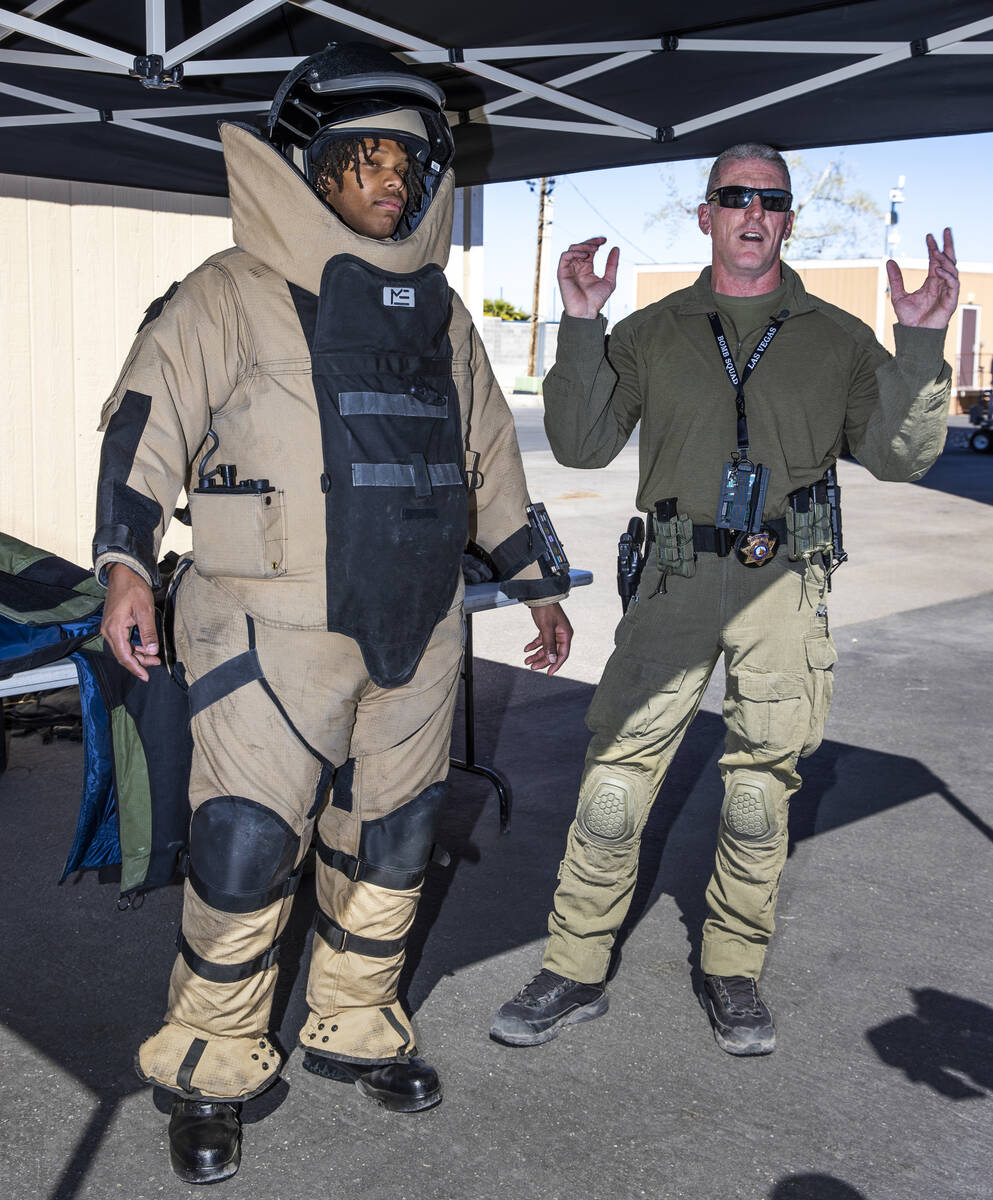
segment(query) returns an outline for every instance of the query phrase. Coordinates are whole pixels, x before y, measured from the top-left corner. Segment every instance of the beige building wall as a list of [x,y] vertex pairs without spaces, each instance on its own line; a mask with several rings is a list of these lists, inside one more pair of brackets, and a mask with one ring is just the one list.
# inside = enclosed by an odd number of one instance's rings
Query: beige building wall
[[[4,365],[3,401],[0,405],[0,529],[85,566],[89,566],[100,442],[97,426],[102,403],[111,390],[147,306],[209,255],[232,244],[226,200],[145,190],[0,175],[0,360]],[[185,530],[174,523],[170,536],[183,546]]]
[[[208,257],[232,242],[227,200],[148,190],[0,175],[0,362],[4,363],[0,415],[0,530],[89,567],[101,436],[97,430],[100,413],[149,304]],[[454,246],[447,274],[452,285],[461,291],[465,275],[462,246]],[[189,529],[173,521],[162,550],[189,548]],[[481,314],[481,261],[473,267]],[[481,199],[476,202],[476,225],[481,225]],[[482,239],[466,237],[470,247]]]
[[[991,381],[990,359],[993,354],[993,263],[960,263],[960,301],[946,337],[945,356],[953,370],[953,407],[967,409],[979,385],[989,388]],[[889,298],[887,277],[883,261],[857,259],[832,261],[789,261],[809,292],[853,314],[870,326],[884,345],[892,351],[894,347],[893,327],[895,318]],[[636,267],[635,287],[637,308],[642,308],[692,283],[706,264]],[[926,260],[901,260],[905,289],[915,291],[926,277]],[[971,346],[962,351],[965,329],[974,329]],[[975,371],[969,350],[975,349],[982,372]],[[965,309],[977,310],[966,324]]]

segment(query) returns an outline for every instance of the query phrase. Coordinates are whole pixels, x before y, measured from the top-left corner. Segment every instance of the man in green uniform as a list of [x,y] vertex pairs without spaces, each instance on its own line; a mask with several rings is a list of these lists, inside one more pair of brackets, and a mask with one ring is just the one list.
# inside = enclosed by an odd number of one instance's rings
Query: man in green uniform
[[641,421],[638,506],[651,517],[654,541],[636,597],[618,627],[615,647],[586,717],[593,736],[556,891],[542,971],[495,1015],[490,1036],[509,1045],[534,1045],[555,1037],[563,1026],[599,1016],[608,1008],[604,982],[613,943],[635,888],[641,832],[657,792],[722,652],[725,660],[725,748],[720,764],[725,791],[702,945],[703,1002],[720,1046],[733,1055],[768,1054],[776,1044],[772,1016],[757,991],[787,849],[787,802],[800,785],[797,762],[819,745],[831,697],[835,651],[828,633],[827,575],[842,553],[834,466],[845,439],[862,465],[882,480],[918,480],[933,463],[944,444],[950,376],[941,348],[959,293],[951,232],[945,229],[943,249],[928,235],[928,274],[920,290],[908,295],[896,263],[887,263],[895,325],[895,358],[854,317],[810,295],[779,253],[794,224],[788,167],[768,146],[748,144],[729,148],[716,159],[698,215],[700,229],[712,239],[712,263],[694,284],[619,322],[606,346],[600,309],[614,288],[618,250],[611,250],[602,278],[592,268],[602,237],[571,246],[562,256],[558,272],[564,307],[556,363],[545,383],[546,429],[556,458],[566,466],[592,468],[609,464]]

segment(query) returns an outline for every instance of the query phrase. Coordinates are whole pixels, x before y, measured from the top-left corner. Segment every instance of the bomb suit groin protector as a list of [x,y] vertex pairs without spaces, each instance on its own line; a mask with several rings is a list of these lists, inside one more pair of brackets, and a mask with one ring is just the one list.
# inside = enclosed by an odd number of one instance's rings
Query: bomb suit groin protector
[[[528,496],[511,417],[471,320],[443,276],[451,239],[453,146],[440,89],[374,46],[337,46],[306,59],[287,75],[261,131],[235,122],[221,124],[236,246],[207,260],[150,311],[105,410],[95,555],[98,576],[121,561],[152,584],[163,530],[185,483],[189,494],[194,551],[175,593],[176,671],[187,683],[194,740],[189,852],[182,927],[164,1027],[138,1052],[141,1076],[186,1097],[237,1100],[268,1087],[281,1065],[266,1035],[282,935],[316,824],[317,914],[302,1043],[309,1051],[348,1063],[392,1063],[414,1053],[414,1034],[395,993],[448,772],[448,743],[462,651],[461,558],[468,536],[506,568],[506,588],[529,603],[549,603],[567,592],[568,575],[542,559],[527,524]],[[376,237],[359,230],[369,211],[390,230]],[[386,168],[406,175],[382,188],[371,178]],[[347,194],[362,219],[332,197]]]

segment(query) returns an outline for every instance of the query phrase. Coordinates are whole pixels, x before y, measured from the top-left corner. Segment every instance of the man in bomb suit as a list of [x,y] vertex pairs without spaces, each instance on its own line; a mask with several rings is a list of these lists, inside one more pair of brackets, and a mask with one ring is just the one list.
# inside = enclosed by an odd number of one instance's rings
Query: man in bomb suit
[[120,662],[142,679],[160,660],[151,598],[160,541],[184,482],[189,495],[194,550],[174,577],[176,673],[188,687],[194,743],[189,850],[182,925],[164,1027],[139,1048],[140,1077],[175,1093],[169,1136],[173,1168],[187,1182],[212,1182],[235,1173],[240,1157],[239,1103],[273,1083],[282,1064],[267,1035],[280,940],[315,827],[318,910],[301,1041],[309,1071],[346,1082],[389,1109],[414,1112],[441,1100],[437,1074],[415,1054],[414,1033],[395,993],[444,789],[463,638],[461,557],[469,537],[490,554],[505,590],[529,604],[538,631],[527,664],[554,672],[568,654],[572,630],[557,601],[568,591],[568,576],[535,536],[513,422],[468,314],[442,274],[451,242],[454,148],[440,89],[374,46],[340,44],[305,60],[282,81],[262,131],[231,122],[221,124],[236,247],[212,257],[151,308],[105,410],[94,552],[97,576],[108,585],[103,631]]
[[908,294],[896,262],[886,264],[897,325],[894,357],[857,318],[807,293],[799,277],[779,257],[794,220],[787,163],[769,146],[745,144],[723,151],[714,164],[697,221],[712,243],[712,262],[694,284],[618,322],[606,345],[600,310],[615,285],[618,250],[611,250],[602,278],[592,268],[603,237],[572,245],[558,265],[564,307],[555,365],[545,381],[545,428],[557,459],[568,466],[593,468],[611,462],[640,420],[638,507],[648,513],[655,534],[636,596],[617,629],[616,645],[585,718],[593,735],[556,889],[542,969],[493,1019],[491,1037],[511,1045],[535,1045],[552,1039],[566,1025],[600,1016],[608,1006],[604,983],[614,941],[635,891],[641,835],[655,797],[720,657],[724,656],[726,742],[720,765],[725,790],[702,942],[703,1002],[720,1048],[735,1055],[769,1054],[776,1044],[772,1016],[757,990],[787,854],[787,804],[801,784],[797,760],[818,748],[831,699],[835,650],[829,634],[826,590],[830,571],[843,556],[834,466],[846,438],[858,461],[880,480],[916,480],[931,466],[945,443],[950,375],[941,350],[959,290],[951,233],[946,228],[942,248],[928,235],[928,272],[920,290]]

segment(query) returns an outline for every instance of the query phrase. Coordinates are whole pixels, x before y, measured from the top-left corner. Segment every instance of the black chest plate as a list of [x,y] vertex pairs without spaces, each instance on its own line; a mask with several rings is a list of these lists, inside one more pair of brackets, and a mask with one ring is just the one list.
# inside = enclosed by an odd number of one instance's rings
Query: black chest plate
[[381,687],[399,686],[411,679],[434,628],[450,606],[458,580],[468,523],[461,416],[452,373],[452,350],[448,332],[451,310],[449,289],[442,271],[433,264],[408,275],[387,272],[344,254],[326,263],[310,340],[314,384],[319,408],[325,465],[327,604],[328,628],[352,637],[359,643],[370,677]]

